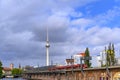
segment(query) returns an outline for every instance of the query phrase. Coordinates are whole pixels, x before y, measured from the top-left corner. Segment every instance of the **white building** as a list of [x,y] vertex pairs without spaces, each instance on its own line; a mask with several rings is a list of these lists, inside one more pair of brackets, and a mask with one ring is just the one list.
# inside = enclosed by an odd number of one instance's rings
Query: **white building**
[[92,60],[91,61],[92,65],[90,66],[95,67],[101,67],[101,62],[100,55],[96,56],[92,56]]
[[116,65],[120,65],[120,57],[118,58],[116,58]]
[[103,52],[100,52],[100,57],[101,65],[105,65],[106,63],[106,55],[105,51],[101,51]]
[[[73,55],[74,59],[74,64],[80,64],[80,58],[85,56],[85,53],[80,53]],[[85,61],[81,62],[84,63],[84,62]]]

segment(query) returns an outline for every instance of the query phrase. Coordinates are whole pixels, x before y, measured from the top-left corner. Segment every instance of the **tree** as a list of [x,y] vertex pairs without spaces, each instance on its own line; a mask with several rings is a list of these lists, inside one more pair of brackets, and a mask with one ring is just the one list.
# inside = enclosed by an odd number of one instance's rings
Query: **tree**
[[[86,47],[85,53],[85,57],[90,57],[89,49],[87,48]],[[84,60],[84,63],[88,66],[86,67],[91,67],[91,65],[90,60]]]
[[112,65],[115,65],[115,51],[114,44],[111,45],[113,54],[111,54]]
[[107,58],[107,65],[109,66],[113,66],[115,63],[115,53],[114,44],[109,43],[109,44],[106,54],[107,52],[106,60]]
[[12,69],[12,75],[21,75],[22,74],[22,70],[17,68],[13,68],[15,69]]
[[0,60],[0,78],[2,78],[2,73],[3,75],[2,68],[2,62]]

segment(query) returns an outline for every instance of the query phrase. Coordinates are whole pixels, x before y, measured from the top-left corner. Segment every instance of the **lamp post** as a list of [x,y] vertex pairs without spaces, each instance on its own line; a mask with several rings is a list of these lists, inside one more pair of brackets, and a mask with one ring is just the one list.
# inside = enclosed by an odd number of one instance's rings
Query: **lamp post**
[[89,57],[80,57],[80,69],[83,76],[84,76],[83,67],[82,61],[85,60],[91,60],[92,59],[90,55]]

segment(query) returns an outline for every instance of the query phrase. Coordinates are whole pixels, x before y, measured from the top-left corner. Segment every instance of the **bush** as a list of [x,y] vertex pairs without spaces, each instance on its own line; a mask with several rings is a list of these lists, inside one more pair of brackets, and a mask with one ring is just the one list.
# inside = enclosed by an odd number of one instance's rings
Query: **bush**
[[21,75],[22,74],[22,70],[17,68],[13,68],[15,69],[12,69],[12,75]]

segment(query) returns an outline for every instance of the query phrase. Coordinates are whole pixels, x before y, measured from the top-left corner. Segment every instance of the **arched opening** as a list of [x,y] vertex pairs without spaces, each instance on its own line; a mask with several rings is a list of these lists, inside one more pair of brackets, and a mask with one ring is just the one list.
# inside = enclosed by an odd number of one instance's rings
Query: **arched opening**
[[120,72],[118,72],[114,75],[113,80],[120,80]]
[[106,72],[102,72],[99,78],[99,80],[108,80],[108,77],[106,76]]

